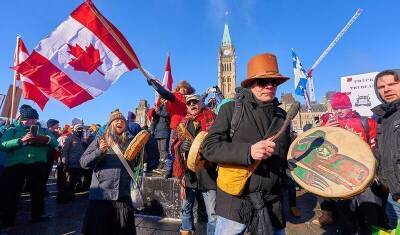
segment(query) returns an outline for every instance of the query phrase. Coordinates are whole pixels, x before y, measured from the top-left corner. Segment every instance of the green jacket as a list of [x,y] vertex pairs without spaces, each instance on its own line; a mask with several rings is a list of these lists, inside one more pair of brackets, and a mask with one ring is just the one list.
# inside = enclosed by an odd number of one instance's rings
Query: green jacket
[[38,135],[44,135],[48,136],[51,140],[47,144],[35,145],[22,145],[19,140],[29,131],[29,128],[26,128],[19,123],[17,123],[15,127],[12,127],[6,130],[3,135],[0,139],[0,150],[5,152],[6,156],[5,167],[21,164],[46,163],[47,161],[46,155],[49,150],[58,146],[57,140],[49,130],[39,127]]

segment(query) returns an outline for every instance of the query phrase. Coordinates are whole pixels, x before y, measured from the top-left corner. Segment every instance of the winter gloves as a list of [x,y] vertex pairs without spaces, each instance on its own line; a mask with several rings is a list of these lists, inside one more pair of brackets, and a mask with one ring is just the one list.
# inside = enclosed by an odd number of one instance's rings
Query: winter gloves
[[193,143],[189,140],[185,140],[185,142],[184,140],[180,146],[180,151],[185,153],[189,151],[192,144]]

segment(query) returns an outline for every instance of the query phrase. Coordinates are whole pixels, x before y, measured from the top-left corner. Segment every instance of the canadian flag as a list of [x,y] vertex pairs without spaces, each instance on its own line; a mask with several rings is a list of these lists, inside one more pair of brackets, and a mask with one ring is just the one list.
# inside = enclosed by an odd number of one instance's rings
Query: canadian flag
[[[173,78],[171,68],[170,61],[170,57],[168,54],[167,58],[167,62],[166,63],[164,75],[162,83],[162,86],[169,91],[172,91]],[[155,105],[158,106],[159,106],[160,102],[159,101],[160,97],[158,93],[156,91],[155,94]]]
[[171,68],[170,61],[170,56],[168,55],[166,64],[165,69],[165,71],[162,84],[164,88],[169,89],[167,90],[172,91],[172,88],[173,80]]
[[[16,80],[19,80],[21,83],[23,95],[24,99],[28,99],[33,101],[43,110],[45,106],[49,99],[41,90],[36,87],[30,79],[24,76],[22,76],[18,73],[16,73]],[[15,55],[14,60],[14,66],[19,64],[26,60],[27,57],[28,59],[29,53],[22,39],[18,35],[17,40],[17,46]]]
[[70,108],[77,106],[100,95],[110,87],[124,73],[140,66],[139,61],[130,45],[121,33],[99,12],[91,1],[87,0],[71,13],[67,20],[62,23],[46,38],[40,41],[35,50],[30,54],[28,58],[14,68],[17,72],[30,79],[33,84],[44,93],[60,101]]

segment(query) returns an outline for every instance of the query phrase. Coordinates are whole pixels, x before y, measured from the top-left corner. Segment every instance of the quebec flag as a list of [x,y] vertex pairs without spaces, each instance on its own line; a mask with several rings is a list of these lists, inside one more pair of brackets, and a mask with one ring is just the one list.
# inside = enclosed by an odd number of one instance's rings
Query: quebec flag
[[304,96],[304,92],[306,91],[307,83],[307,79],[303,78],[300,78],[300,79],[295,90],[295,94],[297,95]]
[[310,110],[310,104],[308,95],[307,90],[307,81],[306,72],[301,63],[299,58],[294,51],[294,49],[292,49],[292,55],[293,69],[295,77],[295,94],[300,96],[304,96],[306,103],[307,106]]
[[304,94],[304,90],[308,89],[307,88],[307,83],[306,72],[301,63],[300,60],[292,48],[292,56],[293,68],[295,79],[295,94],[303,96]]

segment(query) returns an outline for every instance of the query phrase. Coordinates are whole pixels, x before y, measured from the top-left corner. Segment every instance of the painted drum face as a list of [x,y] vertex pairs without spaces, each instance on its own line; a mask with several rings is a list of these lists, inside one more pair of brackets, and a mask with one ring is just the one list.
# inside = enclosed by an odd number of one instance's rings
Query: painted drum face
[[290,147],[288,155],[288,161],[294,168],[291,173],[293,177],[302,187],[311,192],[324,197],[337,198],[345,198],[362,192],[368,185],[375,175],[376,161],[368,145],[360,137],[353,133],[342,128],[334,127],[318,127],[303,133],[297,137]]

